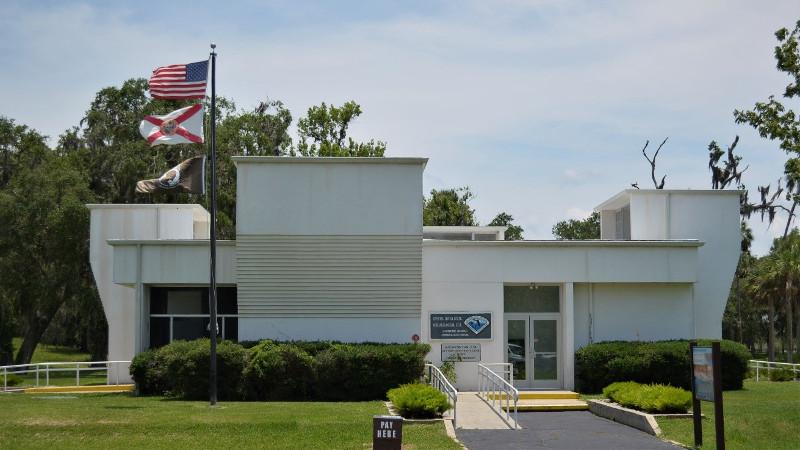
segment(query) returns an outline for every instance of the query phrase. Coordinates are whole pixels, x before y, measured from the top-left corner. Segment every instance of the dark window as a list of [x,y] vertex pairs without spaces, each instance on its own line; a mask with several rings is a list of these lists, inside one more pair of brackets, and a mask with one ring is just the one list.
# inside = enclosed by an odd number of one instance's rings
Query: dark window
[[[150,347],[154,348],[162,346],[173,340],[191,340],[210,336],[208,298],[208,288],[200,287],[150,287]],[[217,287],[217,314],[222,315],[234,315],[238,313],[236,287]],[[233,340],[238,340],[238,318],[234,317],[218,318],[220,336],[224,339]]]

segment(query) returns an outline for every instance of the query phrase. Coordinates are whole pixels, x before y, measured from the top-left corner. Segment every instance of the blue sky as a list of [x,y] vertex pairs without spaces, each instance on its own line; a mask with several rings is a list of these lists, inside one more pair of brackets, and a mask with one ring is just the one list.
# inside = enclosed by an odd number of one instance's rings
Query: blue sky
[[[218,92],[236,101],[241,108],[251,108],[267,97],[282,100],[298,118],[311,104],[357,100],[365,111],[351,130],[356,138],[378,138],[388,142],[388,156],[429,156],[424,190],[469,185],[476,195],[474,202],[481,223],[487,223],[498,211],[509,211],[525,229],[527,239],[547,239],[556,220],[584,216],[597,204],[635,181],[649,187],[649,166],[639,153],[644,142],[670,138],[659,157],[658,172],[667,174],[667,188],[708,188],[707,145],[712,138],[726,144],[740,134],[740,150],[750,168],[743,181],[749,186],[773,182],[780,176],[785,155],[772,143],[733,122],[732,111],[781,92],[787,80],[773,68],[774,31],[800,19],[800,5],[797,1],[751,2],[502,1],[350,2],[249,1],[237,2],[4,2],[4,14],[0,18],[0,50],[5,56],[0,78],[0,113],[54,137],[78,123],[97,89],[134,77],[146,77],[155,66],[204,59],[211,41],[218,43]],[[767,227],[755,219],[756,252],[764,252],[782,226]]]

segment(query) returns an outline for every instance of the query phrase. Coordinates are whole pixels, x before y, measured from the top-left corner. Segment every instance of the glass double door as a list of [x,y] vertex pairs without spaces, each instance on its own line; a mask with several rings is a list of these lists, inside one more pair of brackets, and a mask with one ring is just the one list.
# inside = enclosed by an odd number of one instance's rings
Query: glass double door
[[560,349],[560,318],[558,314],[540,314],[506,313],[505,320],[506,362],[511,363],[513,367],[514,385],[518,388],[530,388],[557,389],[562,387],[561,378]]

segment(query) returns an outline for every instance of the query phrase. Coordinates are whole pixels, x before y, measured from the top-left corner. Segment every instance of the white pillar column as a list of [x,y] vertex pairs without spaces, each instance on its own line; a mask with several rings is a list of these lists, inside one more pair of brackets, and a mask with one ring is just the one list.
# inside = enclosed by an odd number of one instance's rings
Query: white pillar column
[[564,295],[563,308],[561,316],[562,339],[561,352],[563,372],[562,371],[564,389],[569,390],[573,390],[575,385],[574,378],[574,283],[566,282],[563,289]]

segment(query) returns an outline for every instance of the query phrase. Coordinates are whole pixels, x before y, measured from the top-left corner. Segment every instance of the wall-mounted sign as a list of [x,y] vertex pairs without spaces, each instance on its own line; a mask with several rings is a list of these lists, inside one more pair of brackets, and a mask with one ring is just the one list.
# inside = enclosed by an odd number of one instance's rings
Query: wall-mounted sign
[[373,416],[373,450],[401,450],[402,446],[402,432],[403,418],[399,416]]
[[443,343],[441,346],[441,361],[466,362],[481,362],[481,344],[477,343]]
[[469,339],[491,339],[491,313],[430,313],[430,338],[435,340],[438,339],[456,339],[460,340]]

